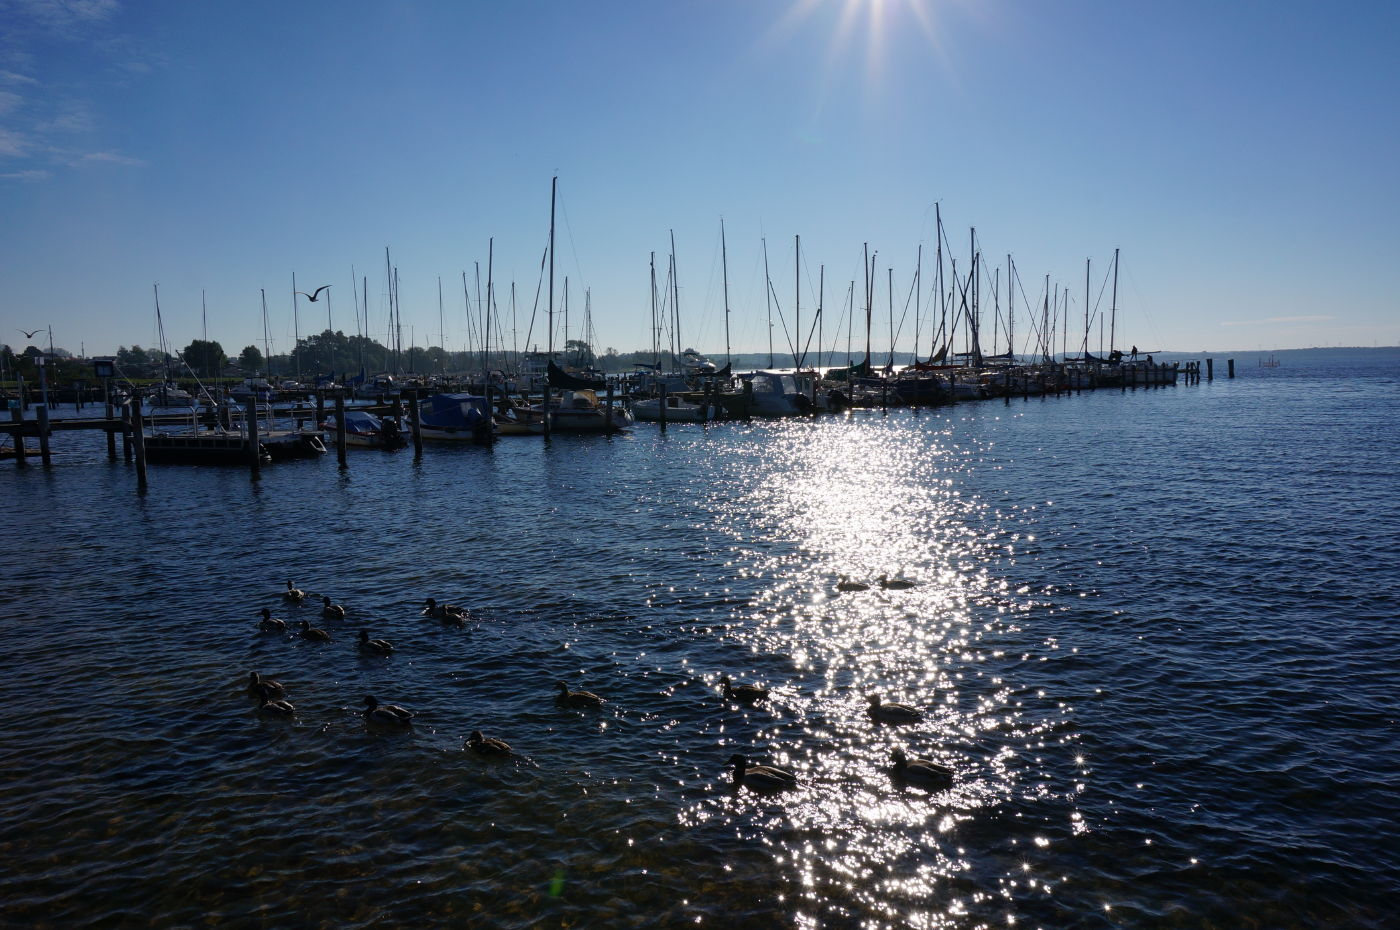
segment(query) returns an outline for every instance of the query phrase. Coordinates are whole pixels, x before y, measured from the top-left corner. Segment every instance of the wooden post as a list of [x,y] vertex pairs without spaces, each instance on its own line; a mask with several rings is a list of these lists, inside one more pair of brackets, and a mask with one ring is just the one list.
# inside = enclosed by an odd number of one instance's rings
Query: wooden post
[[[496,432],[494,420],[494,391],[488,375],[484,392],[487,415],[487,442],[493,442],[496,436]],[[609,410],[609,422],[611,422],[611,413]]]
[[130,422],[130,413],[128,403],[124,402],[120,407],[121,428],[123,459],[126,464],[131,464],[133,456]]
[[1206,362],[1207,370],[1207,381],[1213,381],[1213,358],[1207,358]]
[[1232,380],[1235,376],[1235,359],[1227,359],[1228,373],[1228,378]]
[[882,415],[888,416],[888,377],[881,377],[882,397],[881,406],[882,410]]
[[345,395],[343,390],[337,392],[335,399],[336,429],[336,443],[338,464],[342,467],[347,466],[346,447]]
[[614,384],[612,380],[608,380],[606,390],[606,413],[607,423],[610,431],[613,429],[614,423],[613,400],[614,402]]
[[667,388],[664,383],[659,386],[659,425],[662,432],[666,432],[667,422]]
[[48,404],[38,404],[36,408],[36,417],[39,434],[41,461],[45,467],[52,466],[49,437],[49,415]]
[[743,412],[745,420],[749,420],[752,418],[753,388],[752,379],[744,382],[743,397]]
[[315,392],[315,401],[316,413],[315,428],[320,431],[325,415],[325,393],[323,388],[317,388]]
[[116,462],[116,453],[115,434],[113,427],[114,412],[109,379],[104,379],[105,408],[105,417],[107,421],[107,448],[109,461]]
[[258,425],[256,391],[245,404],[245,416],[247,428],[247,440],[249,451],[251,475],[255,480],[260,478],[261,458],[261,448]]
[[416,390],[409,395],[409,407],[412,437],[415,457],[422,456],[422,439],[420,425],[419,400]]
[[[27,458],[23,430],[19,428],[12,431],[15,444],[16,466],[20,469],[27,467]],[[22,426],[23,420],[22,405],[18,402],[13,402],[10,408],[11,418],[13,422]]]
[[147,487],[147,457],[145,442],[142,408],[142,401],[138,393],[128,403],[132,442],[135,452],[138,491],[145,491]]
[[[950,369],[948,374],[949,396],[949,403],[953,405],[957,404],[956,379],[956,375],[954,371]],[[853,384],[849,380],[848,385]]]

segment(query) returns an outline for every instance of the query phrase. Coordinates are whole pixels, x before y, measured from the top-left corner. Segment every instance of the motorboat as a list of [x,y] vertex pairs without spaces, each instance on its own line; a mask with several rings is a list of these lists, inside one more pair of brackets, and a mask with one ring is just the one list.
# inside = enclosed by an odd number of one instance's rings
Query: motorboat
[[[344,416],[346,445],[359,447],[383,449],[387,450],[401,448],[407,444],[402,432],[391,423],[383,420],[366,411],[356,410],[346,410]],[[333,412],[320,426],[334,443],[338,427],[337,415]]]
[[493,418],[484,396],[464,393],[441,393],[430,395],[424,399],[419,416],[419,432],[422,440],[445,441],[481,441],[491,437],[493,430]]

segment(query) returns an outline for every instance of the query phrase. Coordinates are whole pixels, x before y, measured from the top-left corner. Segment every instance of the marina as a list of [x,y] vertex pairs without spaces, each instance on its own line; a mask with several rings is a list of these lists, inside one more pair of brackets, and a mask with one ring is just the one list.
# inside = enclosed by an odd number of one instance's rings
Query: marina
[[[1400,414],[1400,368],[1332,371],[1289,365],[1290,405],[1255,367],[1197,387],[789,418],[487,444],[425,444],[421,458],[361,453],[342,471],[325,458],[281,463],[250,484],[242,467],[163,468],[142,497],[130,494],[132,466],[108,462],[100,433],[73,431],[54,467],[0,472],[13,520],[47,527],[32,557],[11,567],[5,593],[16,662],[2,685],[11,726],[0,757],[12,780],[0,815],[27,828],[4,839],[6,920],[21,924],[116,922],[156,910],[169,922],[294,923],[312,894],[318,915],[343,923],[614,924],[860,925],[896,908],[910,925],[1149,926],[1169,912],[1180,923],[1232,925],[1241,912],[1267,927],[1385,926],[1394,889],[1374,876],[1397,865],[1369,839],[1385,830],[1395,792],[1380,774],[1400,763],[1382,738],[1400,647],[1387,630],[1397,552],[1360,528],[1394,523],[1393,468],[1350,439]],[[794,788],[733,790],[735,755],[794,775]],[[281,684],[291,715],[262,711],[247,689],[250,671]],[[952,782],[895,776],[892,752],[949,769]],[[367,723],[365,695],[412,712],[411,727]],[[869,694],[919,711],[909,722],[872,720]],[[605,701],[594,709],[556,703],[559,682]],[[751,703],[725,697],[723,677],[769,692]],[[455,621],[422,615],[425,596],[463,607]],[[1290,456],[1268,454],[1274,436],[1300,421]],[[495,757],[470,747],[474,730],[511,748]],[[388,654],[358,648],[360,630],[393,646]],[[346,609],[343,621],[323,617],[322,596]],[[290,630],[261,632],[260,608]],[[1308,841],[1276,842],[1280,823]],[[298,636],[303,619],[329,642]]]

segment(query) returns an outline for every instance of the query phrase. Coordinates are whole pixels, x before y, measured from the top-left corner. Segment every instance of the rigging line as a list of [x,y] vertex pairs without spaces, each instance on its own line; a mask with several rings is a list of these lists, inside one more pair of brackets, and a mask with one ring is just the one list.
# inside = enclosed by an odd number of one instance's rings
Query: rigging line
[[531,313],[530,322],[525,343],[528,352],[532,336],[538,309],[544,277],[545,267],[549,252],[547,244],[542,254],[540,270],[534,302]]
[[796,356],[796,348],[793,343],[792,338],[787,329],[785,319],[782,313],[780,304],[777,297],[776,292],[770,280],[768,283],[769,290],[772,294],[775,308],[783,327],[785,339],[787,340],[789,350]]
[[[898,326],[891,341],[892,346],[896,344],[899,335],[902,331],[914,293],[915,281],[911,279],[910,289],[909,289]],[[917,346],[915,352],[915,358],[917,358]]]

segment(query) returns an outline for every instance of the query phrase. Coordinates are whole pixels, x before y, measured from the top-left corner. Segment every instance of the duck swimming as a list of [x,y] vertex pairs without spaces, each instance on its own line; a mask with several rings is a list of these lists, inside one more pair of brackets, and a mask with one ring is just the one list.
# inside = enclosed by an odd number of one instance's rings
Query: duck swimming
[[902,590],[912,588],[916,586],[917,582],[900,577],[890,578],[883,573],[878,579],[878,583],[882,589],[897,590]]
[[263,715],[272,717],[287,718],[294,716],[296,710],[292,704],[284,700],[272,700],[265,698],[259,703],[258,712]]
[[557,703],[570,707],[597,707],[606,701],[592,692],[584,691],[571,691],[563,681],[557,683],[559,692],[555,699]]
[[844,575],[840,575],[836,586],[836,590],[844,592],[852,592],[865,591],[869,589],[869,585],[864,583],[852,580]]
[[422,615],[428,616],[448,622],[464,622],[466,618],[466,613],[464,609],[458,606],[449,604],[438,604],[432,596],[425,599]]
[[283,685],[276,681],[262,678],[257,671],[251,671],[249,675],[248,693],[252,696],[263,700],[283,697],[286,693]]
[[879,722],[894,724],[901,724],[918,722],[924,718],[923,712],[907,704],[895,703],[882,703],[879,694],[872,694],[868,696],[869,705],[867,712],[871,718]]
[[313,628],[310,625],[309,621],[301,620],[301,630],[299,634],[302,638],[314,642],[327,642],[331,641],[331,635],[324,630]]
[[287,628],[285,621],[271,616],[271,611],[267,608],[262,608],[260,612],[262,617],[259,627],[261,632],[285,632]]
[[400,727],[406,727],[411,726],[414,713],[398,705],[386,704],[381,704],[371,695],[364,698],[365,709],[362,714],[368,722]]
[[728,675],[723,675],[720,680],[723,690],[724,697],[729,700],[749,704],[768,699],[770,689],[751,684],[742,684],[734,687]]
[[782,791],[797,787],[798,783],[796,776],[791,772],[768,765],[750,765],[743,755],[735,754],[725,763],[734,766],[733,786],[736,791],[742,786],[757,791]]
[[919,759],[909,760],[903,750],[897,749],[892,752],[893,765],[891,774],[894,779],[931,790],[949,787],[953,781],[953,773],[950,768],[928,760]]
[[380,655],[390,655],[394,650],[393,645],[386,640],[378,639],[370,639],[368,632],[362,629],[359,634],[358,648],[362,651]]
[[469,736],[467,742],[467,747],[481,756],[502,757],[511,755],[512,751],[510,746],[500,739],[484,737],[480,730],[473,730]]
[[324,619],[343,620],[346,615],[346,611],[344,607],[340,605],[332,604],[329,596],[323,596],[323,604],[322,615]]
[[292,581],[288,580],[286,583],[287,590],[283,593],[283,598],[291,602],[299,603],[305,600],[307,593],[299,589],[295,588]]

